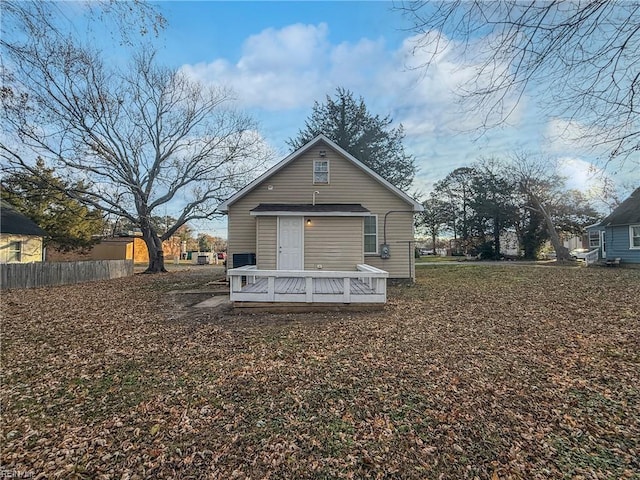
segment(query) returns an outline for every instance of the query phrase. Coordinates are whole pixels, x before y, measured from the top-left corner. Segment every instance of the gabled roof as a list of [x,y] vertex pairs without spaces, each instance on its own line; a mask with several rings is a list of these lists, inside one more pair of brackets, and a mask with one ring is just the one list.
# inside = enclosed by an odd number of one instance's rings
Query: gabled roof
[[610,214],[597,225],[604,226],[640,224],[640,188],[637,188],[631,195],[631,196],[624,201]]
[[42,237],[47,235],[45,231],[40,228],[37,224],[27,217],[14,209],[9,203],[2,201],[0,204],[0,233],[8,234],[25,235],[40,236]]
[[312,140],[300,148],[289,155],[262,175],[232,196],[220,205],[220,209],[224,212],[228,211],[228,207],[240,199],[295,160],[310,149],[323,142],[329,147],[336,151],[346,159],[403,200],[412,206],[414,212],[423,211],[423,206],[418,202],[396,187],[354,157],[324,135],[320,134]]

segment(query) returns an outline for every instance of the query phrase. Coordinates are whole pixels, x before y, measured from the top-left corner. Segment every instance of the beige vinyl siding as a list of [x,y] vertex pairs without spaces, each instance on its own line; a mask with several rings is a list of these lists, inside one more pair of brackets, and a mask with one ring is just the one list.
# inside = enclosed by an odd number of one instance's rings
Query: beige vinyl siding
[[43,241],[42,237],[25,235],[3,234],[0,237],[0,263],[6,263],[12,260],[12,256],[10,252],[12,244],[15,242],[20,242],[20,263],[40,262],[42,261]]
[[258,244],[257,252],[257,268],[263,270],[277,269],[277,263],[276,255],[277,247],[277,217],[256,217],[257,227],[257,234],[261,240]]
[[[261,203],[302,203],[311,204],[314,190],[320,192],[316,196],[316,203],[358,203],[378,215],[378,244],[383,242],[384,215],[391,210],[411,210],[412,206],[326,145],[320,142],[256,187],[229,207],[228,239],[229,243],[229,258],[232,259],[233,253],[256,252],[256,217],[251,216],[249,211]],[[383,260],[376,256],[365,256],[365,262],[388,271],[391,277],[408,277],[409,263],[407,242],[413,239],[413,216],[410,212],[405,214],[393,213],[387,217],[387,241],[391,246],[391,259]],[[320,159],[319,150],[326,150],[325,159],[329,160],[330,181],[328,185],[313,184],[313,160]],[[339,243],[341,232],[336,229],[334,242]]]
[[233,268],[233,253],[257,253],[256,244],[256,218],[249,215],[249,209],[254,208],[257,204],[244,209],[245,201],[245,197],[230,207],[228,213],[228,237],[227,268]]
[[[390,249],[390,259],[381,259],[379,255],[365,255],[365,263],[389,271],[391,278],[407,278],[409,275],[409,268],[411,268],[411,277],[414,277],[414,243],[409,244],[408,240],[413,240],[413,213],[390,213],[387,217],[387,243]],[[378,241],[379,245],[383,243],[384,239],[384,215],[378,216]]]
[[[355,270],[357,264],[363,263],[363,222],[362,217],[305,217],[304,236],[304,252],[305,270],[312,270],[317,269],[317,265],[322,265],[322,270]],[[307,226],[306,219],[311,219],[311,224]]]

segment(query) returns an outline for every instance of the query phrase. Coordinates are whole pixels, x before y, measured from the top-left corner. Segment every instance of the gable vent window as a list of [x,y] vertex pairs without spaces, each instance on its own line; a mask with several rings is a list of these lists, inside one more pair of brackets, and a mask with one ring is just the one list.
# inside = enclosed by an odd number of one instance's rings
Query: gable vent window
[[329,160],[315,160],[313,164],[313,184],[329,184]]

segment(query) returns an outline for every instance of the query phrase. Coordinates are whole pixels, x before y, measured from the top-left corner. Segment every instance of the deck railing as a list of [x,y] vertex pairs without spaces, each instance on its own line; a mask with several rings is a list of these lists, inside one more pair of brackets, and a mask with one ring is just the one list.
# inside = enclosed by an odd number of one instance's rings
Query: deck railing
[[[386,282],[389,272],[364,264],[358,264],[355,271],[294,270],[259,270],[254,266],[246,266],[228,270],[227,274],[230,281],[230,300],[241,302],[282,302],[327,303],[386,303]],[[324,288],[330,279],[334,286],[338,281],[339,289]],[[285,279],[296,279],[286,283]],[[359,281],[355,286],[352,280]],[[291,289],[288,284],[296,286]]]
[[584,256],[585,266],[589,266],[591,264],[597,263],[599,259],[599,249],[595,249],[590,251]]

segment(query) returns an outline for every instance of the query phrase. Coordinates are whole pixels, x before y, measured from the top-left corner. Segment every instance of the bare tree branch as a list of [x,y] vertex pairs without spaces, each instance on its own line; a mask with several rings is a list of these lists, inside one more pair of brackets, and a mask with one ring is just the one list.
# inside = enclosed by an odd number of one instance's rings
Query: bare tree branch
[[[126,218],[141,229],[150,254],[149,272],[165,270],[161,242],[190,220],[219,216],[218,204],[247,182],[266,161],[270,153],[265,147],[250,118],[232,108],[232,94],[225,88],[208,88],[192,81],[178,71],[159,66],[151,48],[134,56],[129,69],[124,71],[108,67],[97,50],[80,46],[64,35],[35,36],[18,45],[4,49],[9,62],[2,72],[2,91],[3,126],[7,136],[0,142],[0,154],[5,168],[31,169],[30,161],[41,154],[63,172],[80,179],[85,188],[68,193],[105,212]],[[160,238],[151,221],[155,211],[168,204],[181,211],[176,221]]]
[[638,91],[640,84],[640,1],[582,0],[574,1],[502,0],[492,1],[470,0],[453,0],[442,2],[412,1],[402,2],[397,8],[410,19],[414,31],[419,34],[414,51],[427,54],[427,61],[418,67],[427,69],[437,61],[439,55],[446,51],[463,63],[475,67],[475,75],[458,90],[466,111],[482,118],[480,133],[508,122],[513,115],[519,102],[526,96],[534,97],[550,117],[561,118],[574,127],[565,132],[583,145],[608,152],[605,167],[613,158],[621,164],[629,159],[640,164],[640,136]]

